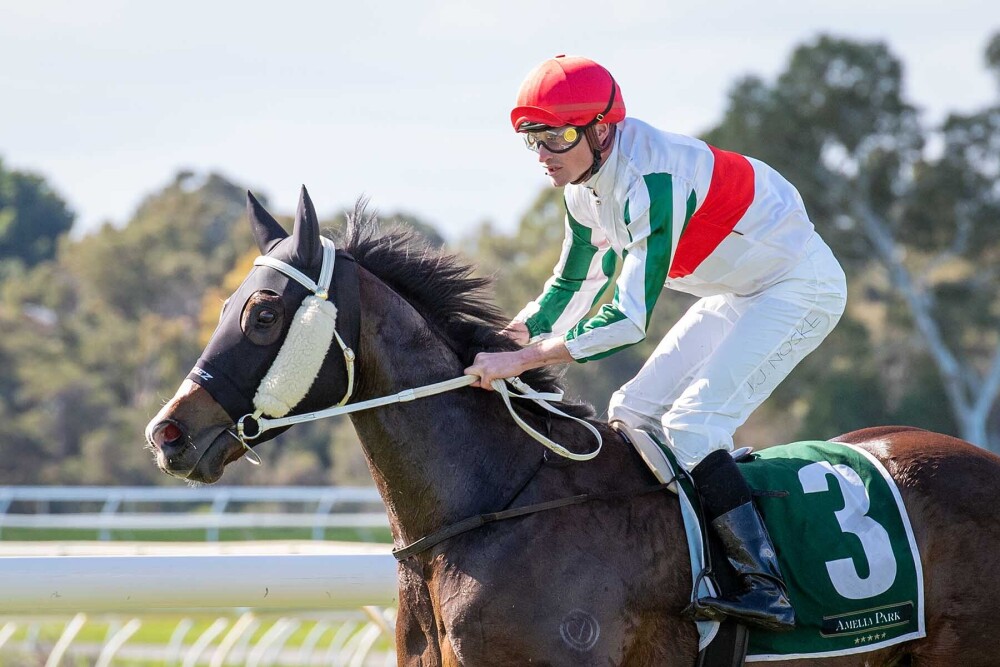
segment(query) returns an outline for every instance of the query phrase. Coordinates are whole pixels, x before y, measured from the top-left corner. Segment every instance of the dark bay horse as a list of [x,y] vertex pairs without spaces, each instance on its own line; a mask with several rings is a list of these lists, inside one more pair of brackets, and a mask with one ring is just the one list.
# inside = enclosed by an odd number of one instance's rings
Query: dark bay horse
[[[665,492],[587,502],[495,523],[456,536],[400,563],[396,646],[400,665],[694,665],[697,649],[696,627],[679,616],[689,601],[691,576],[677,498]],[[654,482],[638,456],[606,425],[597,423],[606,445],[593,462],[573,462],[549,456],[515,424],[495,393],[468,388],[351,415],[375,482],[385,503],[397,547],[471,516],[586,493],[640,491]],[[339,244],[352,257],[338,256],[330,290],[339,334],[357,354],[352,393],[344,353],[336,340],[313,361],[318,378],[306,387],[291,414],[323,409],[347,397],[353,403],[460,376],[478,351],[511,346],[497,332],[507,322],[485,296],[486,282],[455,257],[419,247],[404,233],[379,234],[371,219],[358,210]],[[1000,603],[1000,520],[1000,457],[945,435],[905,427],[885,427],[852,432],[839,439],[860,445],[880,459],[899,485],[923,560],[927,637],[871,653],[795,663],[834,665],[1000,665],[1000,634],[994,627]],[[267,265],[257,266],[227,302],[218,328],[196,368],[146,429],[162,471],[191,481],[214,482],[246,449],[233,434],[236,420],[254,411],[254,397],[312,291]],[[323,254],[315,211],[304,190],[291,237],[250,197],[248,212],[261,253],[299,268],[309,279],[319,282]],[[520,407],[522,417],[558,442],[585,450],[588,436],[577,424]],[[535,371],[524,379],[539,390],[554,388],[554,377]],[[567,407],[578,416],[588,408]]]

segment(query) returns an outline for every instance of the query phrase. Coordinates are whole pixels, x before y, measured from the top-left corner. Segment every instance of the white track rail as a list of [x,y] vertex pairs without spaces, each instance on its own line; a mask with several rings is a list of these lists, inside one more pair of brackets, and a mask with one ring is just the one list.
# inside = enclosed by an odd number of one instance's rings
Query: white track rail
[[208,609],[307,610],[345,610],[371,605],[385,607],[397,604],[396,563],[391,554],[341,555],[297,555],[72,556],[0,558],[0,614],[19,613],[125,612]]
[[279,528],[311,529],[313,539],[324,540],[324,531],[331,528],[378,529],[388,527],[383,504],[374,487],[235,487],[219,486],[192,488],[182,487],[80,487],[0,486],[0,528],[77,529],[98,531],[101,540],[109,540],[113,530],[137,531],[144,530],[171,531],[197,529],[205,530],[208,541],[218,540],[222,529]]

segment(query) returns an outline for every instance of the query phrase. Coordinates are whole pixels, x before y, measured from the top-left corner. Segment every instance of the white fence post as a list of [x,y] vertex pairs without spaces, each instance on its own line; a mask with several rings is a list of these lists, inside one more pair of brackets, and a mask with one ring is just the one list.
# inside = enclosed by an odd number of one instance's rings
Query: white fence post
[[106,642],[95,664],[95,667],[110,667],[113,659],[117,652],[125,643],[141,626],[141,620],[137,618],[133,618]]
[[59,667],[63,656],[76,636],[82,628],[86,621],[87,616],[83,613],[77,613],[66,626],[58,641],[57,641],[46,662],[44,667]]

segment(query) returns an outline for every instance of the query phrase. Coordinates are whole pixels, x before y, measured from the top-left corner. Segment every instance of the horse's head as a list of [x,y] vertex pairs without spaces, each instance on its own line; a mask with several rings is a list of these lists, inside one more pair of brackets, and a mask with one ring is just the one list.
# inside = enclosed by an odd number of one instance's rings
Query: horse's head
[[[356,345],[358,306],[353,302],[338,327],[338,312],[332,301],[341,283],[350,284],[351,260],[336,262],[332,242],[321,237],[315,209],[303,187],[292,235],[288,235],[258,201],[248,192],[248,217],[261,255],[244,281],[224,304],[217,328],[197,363],[174,396],[146,426],[146,440],[155,452],[158,466],[168,474],[198,482],[215,482],[227,464],[242,457],[248,448],[237,434],[237,424],[245,417],[251,437],[255,431],[254,416],[282,417],[296,409],[317,409],[348,398],[353,354],[337,333],[337,327]],[[283,429],[275,429],[253,440],[252,445],[275,436]],[[337,347],[338,354],[327,354],[331,344]],[[337,303],[343,309],[345,301],[338,293]]]

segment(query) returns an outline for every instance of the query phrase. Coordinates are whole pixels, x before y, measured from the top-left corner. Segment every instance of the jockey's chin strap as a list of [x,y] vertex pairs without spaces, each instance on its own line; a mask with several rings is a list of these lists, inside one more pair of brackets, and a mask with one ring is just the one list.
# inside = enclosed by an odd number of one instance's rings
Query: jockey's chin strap
[[[269,400],[265,388],[289,382],[283,373],[278,372],[283,353],[288,345],[287,339],[271,369],[262,381],[254,400],[254,412],[244,415],[237,421],[235,433],[229,431],[246,448],[245,456],[254,464],[260,464],[260,459],[249,444],[269,430],[351,413],[396,403],[406,402],[468,386],[477,381],[478,376],[468,375],[403,391],[393,395],[346,405],[353,393],[355,352],[342,340],[334,324],[332,333],[342,350],[347,371],[347,391],[337,406],[313,412],[284,416],[293,406],[272,407],[276,401]],[[582,419],[569,415],[550,405],[547,401],[563,401],[562,392],[543,393],[535,391],[517,377],[505,380],[495,380],[490,384],[500,396],[515,422],[534,439],[559,456],[578,461],[590,460],[600,452],[603,443],[600,433],[593,425]],[[305,274],[287,263],[268,256],[259,256],[254,262],[254,266],[266,266],[282,273],[314,293],[303,302],[292,326],[306,330],[304,338],[309,339],[308,329],[322,326],[306,316],[310,309],[329,307],[333,313],[328,315],[335,323],[336,311],[328,300],[328,292],[334,271],[335,247],[330,239],[322,236],[323,256],[319,279],[315,282]],[[512,398],[531,400],[551,413],[571,420],[585,427],[596,438],[597,446],[593,451],[582,454],[574,453],[529,426],[515,411],[511,402]],[[300,393],[297,402],[305,395],[308,385]],[[508,383],[519,393],[510,393]],[[319,372],[319,364],[315,364],[315,373]],[[316,374],[307,380],[311,384]],[[327,338],[326,333],[316,338]]]

